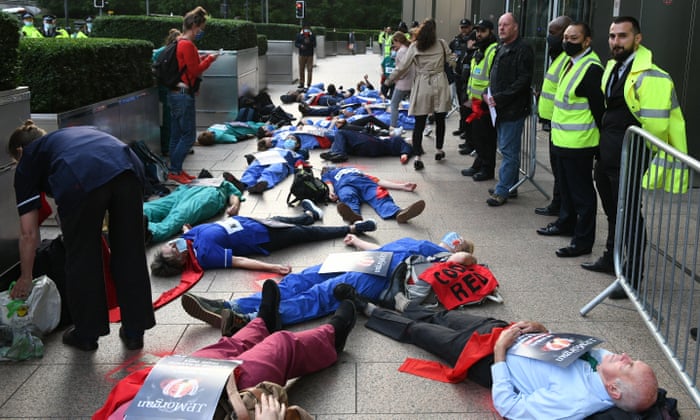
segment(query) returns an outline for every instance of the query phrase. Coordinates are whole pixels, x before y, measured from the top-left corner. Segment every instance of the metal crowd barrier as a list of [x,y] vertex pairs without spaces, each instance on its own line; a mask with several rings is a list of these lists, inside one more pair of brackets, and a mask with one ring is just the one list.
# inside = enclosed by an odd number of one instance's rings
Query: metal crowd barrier
[[522,134],[520,158],[520,172],[521,176],[517,182],[511,187],[509,191],[513,191],[529,180],[549,201],[550,196],[534,179],[537,164],[536,157],[537,129],[538,118],[537,107],[537,97],[533,92],[532,97],[531,114],[526,117]]
[[[693,186],[700,169],[700,162],[678,151],[640,128],[630,127],[626,132],[623,144],[615,236],[614,261],[616,280],[599,295],[579,311],[584,316],[618,287],[623,287],[695,402],[700,407],[700,394],[697,388],[700,352],[700,343],[697,339],[697,329],[700,325],[700,277],[698,272],[700,233],[700,194]],[[656,181],[656,189],[646,186],[650,177]],[[653,162],[662,163],[668,170],[659,169]],[[659,153],[666,153],[666,160],[659,160]],[[677,188],[685,184],[692,188]]]

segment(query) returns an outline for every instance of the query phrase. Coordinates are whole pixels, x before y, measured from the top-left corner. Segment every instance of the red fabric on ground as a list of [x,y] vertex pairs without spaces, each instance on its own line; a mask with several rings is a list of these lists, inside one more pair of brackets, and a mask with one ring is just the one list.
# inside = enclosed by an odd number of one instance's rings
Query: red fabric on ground
[[[182,274],[180,283],[175,287],[162,293],[153,304],[155,310],[168,303],[180,296],[192,287],[202,278],[204,271],[197,262],[191,241],[187,241],[189,250],[188,255],[189,257],[184,270]],[[120,311],[115,299],[115,305],[109,308],[109,318],[112,323],[120,322],[121,318]],[[106,273],[105,278],[107,282],[111,283],[111,278],[107,280],[109,275]],[[108,299],[109,302],[109,294]]]

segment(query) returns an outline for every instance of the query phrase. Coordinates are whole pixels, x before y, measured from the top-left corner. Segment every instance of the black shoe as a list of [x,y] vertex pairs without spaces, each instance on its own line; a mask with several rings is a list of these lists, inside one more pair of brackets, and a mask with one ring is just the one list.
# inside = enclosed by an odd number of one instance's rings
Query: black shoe
[[414,170],[419,171],[424,169],[424,165],[422,161],[420,160],[415,160],[414,163]]
[[356,289],[352,286],[345,283],[341,283],[337,284],[333,290],[333,295],[338,301],[351,300],[355,306],[356,310],[362,313],[366,313],[367,308],[369,303],[367,299],[361,295],[357,294]]
[[[517,188],[516,190],[509,192],[508,197],[509,199],[513,199],[518,197],[518,193]],[[495,193],[495,189],[493,188],[489,188],[488,190],[489,194],[493,194]]]
[[153,236],[152,232],[148,229],[148,225],[149,221],[147,216],[144,213],[143,218],[144,238],[144,243],[147,245],[152,242]]
[[460,148],[459,153],[461,155],[471,155],[475,150],[473,147],[469,146],[466,147],[461,149]]
[[697,341],[697,333],[698,329],[695,327],[694,327],[690,329],[690,335],[693,340]]
[[594,262],[586,262],[581,264],[581,267],[587,270],[597,272],[610,274],[614,274],[614,266],[612,262],[604,256],[599,258]]
[[618,287],[607,297],[613,300],[618,300],[629,299],[628,295],[626,293],[622,287]]
[[221,314],[221,335],[224,336],[229,337],[233,336],[236,332],[243,328],[250,321],[246,316],[230,310],[231,309],[224,309]]
[[258,312],[258,316],[264,320],[269,333],[272,333],[280,330],[282,326],[281,317],[279,313],[280,295],[279,287],[275,281],[271,279],[269,279],[264,282],[262,290],[262,297],[260,306]]
[[589,248],[582,248],[571,245],[566,247],[558,249],[556,252],[556,256],[563,258],[568,258],[591,254],[593,248],[587,247]]
[[70,326],[64,333],[62,337],[62,342],[66,345],[76,348],[83,351],[95,351],[98,347],[97,338],[84,338],[79,336],[74,326]]
[[550,216],[558,216],[559,214],[559,208],[550,206],[549,204],[549,206],[539,208],[535,208],[535,213],[539,215]]
[[254,155],[252,154],[247,154],[243,156],[245,158],[248,165],[250,165],[256,159]]
[[444,159],[445,159],[446,155],[444,151],[441,150],[436,153],[434,158],[435,158],[436,161],[440,161]]
[[247,189],[250,194],[261,194],[266,190],[268,189],[268,183],[265,181],[260,181],[251,187]]
[[144,345],[143,336],[143,332],[137,333],[127,333],[122,325],[119,331],[119,336],[121,340],[125,346],[128,350],[137,350],[142,349]]
[[572,236],[573,232],[569,230],[562,229],[557,223],[550,223],[544,227],[537,229],[537,234],[545,236]]
[[206,169],[202,169],[198,175],[197,177],[198,179],[213,178],[213,175]]
[[340,163],[345,162],[349,160],[348,156],[343,154],[333,154],[328,160],[333,163]]
[[229,172],[224,172],[222,175],[225,180],[231,183],[241,192],[245,191],[247,188],[246,184],[237,179],[234,175]]
[[494,193],[495,194],[492,194],[490,198],[486,200],[486,202],[489,206],[494,207],[502,206],[502,205],[506,204],[508,198]]
[[454,136],[459,136],[465,132],[463,131],[458,129],[458,130],[453,131],[452,134]]
[[333,326],[335,331],[335,348],[337,353],[342,352],[345,346],[349,334],[355,325],[356,319],[356,310],[352,300],[343,300],[340,304],[334,315],[330,319],[329,324]]
[[481,172],[478,172],[472,176],[473,180],[477,182],[483,181],[490,180],[494,178],[493,174],[480,171]]
[[471,168],[468,168],[461,170],[461,175],[469,177],[473,176],[480,171],[479,170],[479,169],[473,167],[469,167]]

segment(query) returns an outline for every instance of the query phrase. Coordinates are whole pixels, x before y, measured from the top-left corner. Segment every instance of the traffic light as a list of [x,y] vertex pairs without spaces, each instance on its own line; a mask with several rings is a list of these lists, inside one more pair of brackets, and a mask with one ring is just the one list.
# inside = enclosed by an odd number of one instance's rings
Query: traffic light
[[297,0],[295,5],[296,17],[298,19],[303,19],[305,16],[305,1],[301,0]]

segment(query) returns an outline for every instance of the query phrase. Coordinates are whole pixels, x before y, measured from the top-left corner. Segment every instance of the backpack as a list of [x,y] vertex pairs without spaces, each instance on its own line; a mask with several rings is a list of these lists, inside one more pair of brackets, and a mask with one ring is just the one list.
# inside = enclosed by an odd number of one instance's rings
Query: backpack
[[[329,190],[327,185],[320,179],[314,176],[313,170],[310,166],[300,165],[295,168],[293,181],[287,199],[287,204],[291,207],[296,203],[308,198],[318,204],[329,202]],[[292,200],[292,196],[296,197]]]
[[164,160],[152,152],[143,140],[138,140],[130,143],[129,146],[143,164],[146,178],[145,193],[146,196],[157,194],[162,196],[168,194],[168,189],[162,184],[167,181],[168,173],[168,168]]
[[177,57],[177,40],[167,45],[163,51],[158,56],[152,66],[152,71],[158,83],[171,89],[176,88],[178,83],[180,83],[182,74],[185,70],[184,66],[180,72]]
[[293,115],[286,112],[284,110],[281,106],[276,106],[271,112],[268,118],[268,123],[275,125],[279,128],[285,125],[291,125],[294,120],[296,119]]

